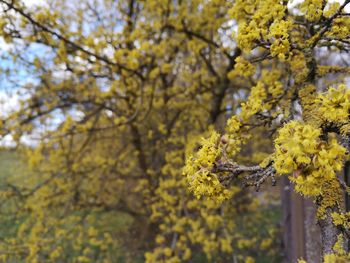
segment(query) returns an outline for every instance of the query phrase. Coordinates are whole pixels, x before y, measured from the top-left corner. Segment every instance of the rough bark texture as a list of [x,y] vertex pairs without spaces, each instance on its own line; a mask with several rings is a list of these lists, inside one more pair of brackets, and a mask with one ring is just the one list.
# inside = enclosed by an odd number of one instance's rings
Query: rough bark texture
[[322,255],[334,253],[333,247],[337,241],[337,238],[340,233],[340,230],[333,224],[331,214],[333,212],[338,212],[338,208],[334,206],[335,207],[330,207],[326,209],[326,214],[324,219],[319,219],[318,221],[320,228],[321,232],[322,246]]

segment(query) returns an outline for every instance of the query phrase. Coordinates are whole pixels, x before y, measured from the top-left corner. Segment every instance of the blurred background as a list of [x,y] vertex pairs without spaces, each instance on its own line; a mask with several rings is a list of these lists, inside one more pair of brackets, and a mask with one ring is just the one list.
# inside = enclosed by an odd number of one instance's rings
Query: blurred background
[[[231,185],[232,199],[220,205],[208,199],[195,197],[190,193],[182,170],[186,159],[199,147],[199,143],[213,128],[223,133],[227,118],[241,111],[241,104],[248,96],[259,77],[264,76],[284,85],[273,61],[257,63],[253,67],[237,60],[242,51],[236,46],[237,24],[231,13],[232,2],[224,0],[159,1],[127,0],[72,0],[20,1],[0,0],[0,54],[1,58],[0,105],[1,148],[0,157],[0,262],[239,262],[252,263],[295,262],[299,258],[308,256],[311,262],[320,262],[320,238],[316,227],[315,210],[312,202],[294,193],[287,178],[278,178],[276,187],[269,181],[258,189],[244,187],[238,179]],[[250,140],[236,159],[249,165],[261,163],[272,151],[275,126],[261,125],[248,132]],[[348,64],[345,50],[329,57],[320,49],[317,54],[320,60]],[[287,4],[290,11],[298,10],[298,0]],[[329,77],[321,86],[333,81]],[[258,57],[260,50],[251,55]]]

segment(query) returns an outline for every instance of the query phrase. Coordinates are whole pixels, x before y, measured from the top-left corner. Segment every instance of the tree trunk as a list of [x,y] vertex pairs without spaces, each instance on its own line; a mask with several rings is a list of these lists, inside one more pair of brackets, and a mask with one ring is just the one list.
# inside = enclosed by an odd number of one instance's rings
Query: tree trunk
[[339,211],[338,207],[335,206],[329,207],[326,210],[325,218],[317,220],[320,227],[321,232],[322,246],[322,255],[330,254],[334,253],[333,247],[337,241],[338,235],[340,234],[340,230],[333,224],[331,214],[334,212],[339,212]]

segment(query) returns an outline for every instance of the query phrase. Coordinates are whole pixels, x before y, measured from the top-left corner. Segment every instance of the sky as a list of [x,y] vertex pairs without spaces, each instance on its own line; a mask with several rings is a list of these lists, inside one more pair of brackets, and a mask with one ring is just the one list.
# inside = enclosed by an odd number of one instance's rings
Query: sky
[[44,0],[25,0],[25,4],[28,6],[39,5],[45,4],[46,1]]

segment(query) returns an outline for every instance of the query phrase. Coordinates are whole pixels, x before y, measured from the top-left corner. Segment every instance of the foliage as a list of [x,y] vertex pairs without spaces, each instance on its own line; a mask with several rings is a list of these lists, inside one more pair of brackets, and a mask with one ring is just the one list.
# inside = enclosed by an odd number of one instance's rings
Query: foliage
[[[266,222],[266,230],[262,235],[246,236],[237,225],[242,212],[254,215],[260,203],[253,195],[234,184],[226,191],[209,169],[218,156],[217,145],[228,145],[228,157],[233,156],[239,146],[250,138],[248,132],[238,140],[235,134],[242,131],[239,119],[230,119],[229,135],[226,139],[213,132],[209,140],[203,140],[202,148],[194,159],[194,164],[185,169],[199,185],[203,182],[212,184],[213,188],[202,188],[196,193],[220,196],[219,201],[194,197],[186,188],[186,177],[182,175],[185,157],[197,147],[197,142],[209,126],[220,129],[227,116],[241,110],[238,101],[245,98],[250,90],[249,79],[255,71],[255,66],[242,55],[232,35],[232,18],[229,11],[235,6],[227,0],[159,1],[124,1],[98,0],[78,1],[53,0],[40,7],[26,7],[26,1],[1,0],[0,34],[10,47],[2,56],[16,66],[11,71],[2,64],[4,77],[18,85],[21,101],[19,108],[1,117],[1,136],[12,137],[27,160],[30,173],[13,182],[7,182],[1,196],[19,205],[11,206],[11,216],[18,223],[16,231],[0,243],[3,261],[54,262],[129,262],[145,255],[146,262],[192,262],[205,255],[208,261],[224,261],[254,262],[251,251],[260,251],[257,256],[279,257],[279,252],[273,249],[276,232],[275,224]],[[247,119],[260,110],[260,104],[283,91],[282,73],[276,64],[272,71],[265,67],[260,71],[265,77],[251,89],[253,96],[244,104],[241,116]],[[249,158],[253,162],[260,162],[270,149],[251,141],[251,150],[261,148],[253,158],[244,153],[240,158]],[[261,217],[250,216],[245,219],[245,224],[252,225]],[[24,83],[19,76],[24,70],[29,77]],[[193,171],[204,165],[206,169],[195,175]],[[270,109],[277,101],[274,97],[266,108]],[[233,202],[218,203],[229,196]],[[251,40],[237,38],[238,44]],[[263,135],[267,131],[262,129],[257,132]],[[31,145],[22,145],[26,139]],[[279,54],[285,50],[278,48]]]
[[[185,170],[190,187],[195,193],[205,195],[221,203],[222,197],[231,198],[224,186],[229,186],[231,181],[242,179],[245,184],[254,186],[258,189],[263,182],[270,178],[275,183],[275,176],[289,175],[290,180],[295,184],[295,190],[304,196],[312,196],[317,206],[318,221],[321,228],[324,261],[334,263],[336,258],[346,261],[347,249],[339,249],[345,246],[341,235],[349,236],[349,230],[345,219],[349,215],[343,211],[344,193],[348,194],[349,189],[337,173],[341,171],[350,149],[349,111],[350,91],[346,84],[346,78],[349,71],[348,63],[333,59],[324,59],[324,57],[341,57],[349,51],[349,17],[345,10],[348,0],[341,4],[328,1],[311,0],[304,1],[293,8],[288,6],[288,1],[269,1],[236,1],[229,12],[238,23],[237,44],[244,51],[236,60],[235,75],[247,78],[253,83],[249,97],[242,102],[240,111],[229,119],[220,143],[212,147],[212,134],[203,143],[203,149],[210,149],[210,156],[216,156],[203,165],[198,165],[201,159],[201,149],[193,158],[189,156]],[[247,132],[265,125],[274,134],[273,151],[263,162],[254,166],[243,165],[238,154],[252,138]],[[241,66],[241,61],[246,61],[245,66]],[[248,66],[249,62],[255,66]]]

